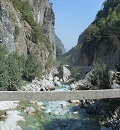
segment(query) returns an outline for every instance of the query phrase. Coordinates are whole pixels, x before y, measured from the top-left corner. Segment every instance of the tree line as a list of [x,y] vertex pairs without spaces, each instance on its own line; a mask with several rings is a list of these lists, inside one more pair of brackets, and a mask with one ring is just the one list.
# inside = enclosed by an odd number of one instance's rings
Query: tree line
[[42,74],[42,67],[39,62],[36,56],[32,54],[28,55],[28,57],[27,58],[23,56],[19,56],[16,52],[10,53],[8,53],[8,51],[4,45],[0,45],[0,91],[15,91],[19,89],[20,89],[21,85],[22,85],[22,81],[25,80],[29,82],[30,82],[37,77],[40,78],[41,78]]

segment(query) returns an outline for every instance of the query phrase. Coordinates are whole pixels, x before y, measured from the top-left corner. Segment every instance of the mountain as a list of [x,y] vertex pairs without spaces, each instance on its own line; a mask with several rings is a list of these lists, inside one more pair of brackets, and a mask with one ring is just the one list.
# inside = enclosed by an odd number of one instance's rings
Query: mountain
[[55,35],[56,46],[58,47],[62,50],[62,54],[64,54],[66,51],[64,46],[62,42],[58,37],[59,36]]
[[65,58],[68,62],[70,65],[85,66],[89,66],[93,65],[93,63],[99,60],[103,60],[106,64],[108,64],[110,68],[115,68],[115,67],[118,62],[120,55],[120,0],[107,0],[105,1],[104,1],[103,5],[100,11],[98,11],[98,12],[95,19],[89,26],[79,37],[77,45],[68,52],[65,54]]
[[4,0],[0,1],[0,44],[5,44],[9,51],[10,52],[16,52],[20,55],[24,55],[26,57],[31,54],[37,55],[37,57],[40,63],[45,67],[51,56],[52,58],[50,59],[56,60],[56,52],[55,33],[54,27],[55,21],[55,16],[50,3],[49,0]]

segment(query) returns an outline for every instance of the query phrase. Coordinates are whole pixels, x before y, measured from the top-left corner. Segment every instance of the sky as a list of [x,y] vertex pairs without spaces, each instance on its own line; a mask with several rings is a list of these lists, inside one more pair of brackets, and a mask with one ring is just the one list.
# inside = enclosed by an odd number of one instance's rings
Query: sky
[[55,15],[55,31],[57,35],[61,40],[65,47],[66,51],[70,50],[70,49],[76,45],[77,45],[78,38],[81,33],[93,22],[98,11],[101,9],[102,5],[102,3],[106,0],[51,0],[49,1],[53,3],[53,8]]

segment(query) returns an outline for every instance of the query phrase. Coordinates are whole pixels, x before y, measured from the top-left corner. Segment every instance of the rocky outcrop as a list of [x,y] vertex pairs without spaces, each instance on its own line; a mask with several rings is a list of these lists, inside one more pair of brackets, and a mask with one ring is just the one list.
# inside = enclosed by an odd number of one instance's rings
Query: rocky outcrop
[[54,13],[52,9],[52,7],[49,1],[50,0],[28,0],[28,1],[30,4],[33,10],[34,18],[37,23],[43,28],[44,33],[49,40],[50,40],[52,53],[54,60],[56,57],[56,49],[55,36],[55,32],[54,28],[55,22],[55,17]]
[[[83,33],[79,36],[77,45],[73,48],[66,54],[65,55],[68,60],[68,62],[70,65],[81,66],[92,66],[95,61],[101,60],[106,64],[112,69],[115,68],[115,67],[119,60],[120,54],[120,31],[116,28],[119,28],[120,18],[119,20],[120,11],[118,11],[120,2],[120,1],[111,1],[107,0],[102,4],[103,8],[99,11],[98,12],[94,21],[85,29]],[[111,9],[111,13],[110,11]]]
[[64,54],[66,51],[64,46],[62,42],[58,37],[59,36],[55,35],[56,46],[58,47],[62,50],[62,54]]
[[63,65],[59,74],[60,80],[61,78],[64,82],[68,82],[69,78],[71,74],[70,70],[66,67],[64,66]]
[[[25,20],[23,21],[21,17],[22,17],[22,15],[18,9],[12,4],[12,0],[3,0],[5,1],[0,0],[0,43],[6,45],[10,53],[11,52],[15,52],[15,50],[18,54],[23,55],[26,57],[27,57],[27,55],[32,53],[37,55],[38,58],[41,64],[42,64],[44,67],[47,62],[49,55],[49,50],[50,48],[47,47],[44,42],[40,41],[36,44],[33,42],[32,37],[32,28]],[[28,0],[28,1],[32,8],[34,19],[38,24],[42,27],[44,35],[49,39],[51,48],[52,57],[55,61],[56,57],[56,52],[55,35],[54,31],[55,17],[50,3],[49,0]]]

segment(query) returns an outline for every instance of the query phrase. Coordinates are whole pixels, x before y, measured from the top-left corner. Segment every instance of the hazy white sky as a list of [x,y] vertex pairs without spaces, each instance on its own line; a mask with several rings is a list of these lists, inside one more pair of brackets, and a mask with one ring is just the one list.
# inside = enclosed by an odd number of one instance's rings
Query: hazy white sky
[[78,38],[82,31],[83,32],[90,24],[94,20],[97,13],[100,9],[102,7],[102,3],[106,0],[50,0],[53,4],[53,9],[55,13],[55,29],[56,33],[63,43],[67,51],[73,47],[77,44]]

